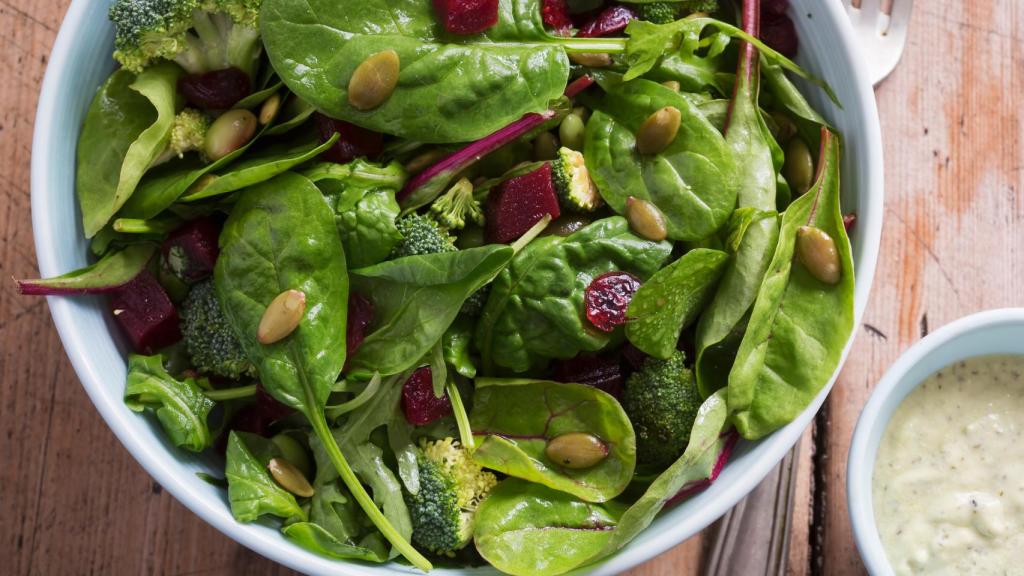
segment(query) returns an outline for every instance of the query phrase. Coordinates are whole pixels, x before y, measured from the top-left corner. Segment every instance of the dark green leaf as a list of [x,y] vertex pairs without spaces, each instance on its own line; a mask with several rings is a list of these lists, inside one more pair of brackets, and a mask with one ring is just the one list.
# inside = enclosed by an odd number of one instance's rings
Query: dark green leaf
[[289,540],[310,551],[335,559],[355,559],[373,562],[384,562],[387,558],[387,553],[384,541],[379,536],[370,540],[363,546],[347,544],[340,541],[322,527],[314,523],[306,522],[299,522],[284,527],[282,531]]
[[175,379],[164,369],[162,355],[144,356],[133,354],[129,356],[128,374],[124,400],[129,408],[138,412],[148,408],[154,409],[163,429],[174,445],[197,453],[212,445],[212,437],[207,422],[209,414],[216,404],[205,396],[195,378]]
[[47,279],[18,281],[19,291],[23,294],[81,294],[110,291],[131,281],[144,269],[151,259],[156,249],[156,244],[147,243],[128,246],[122,250],[109,254],[97,262],[84,268],[59,276]]
[[467,378],[475,378],[477,369],[470,354],[470,350],[474,325],[472,318],[463,315],[458,317],[445,333],[442,341],[445,360],[459,374]]

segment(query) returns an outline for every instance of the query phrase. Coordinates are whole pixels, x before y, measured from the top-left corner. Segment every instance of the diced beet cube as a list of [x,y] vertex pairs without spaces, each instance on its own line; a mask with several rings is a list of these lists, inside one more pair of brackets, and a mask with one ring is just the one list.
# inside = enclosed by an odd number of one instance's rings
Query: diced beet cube
[[320,156],[325,160],[341,164],[346,164],[359,157],[366,157],[371,159],[380,154],[383,148],[383,134],[369,130],[341,120],[334,119],[318,113],[313,117],[321,142],[327,142],[336,133],[340,134],[340,139],[329,149]]
[[486,232],[488,242],[506,244],[519,238],[546,215],[550,214],[553,219],[558,218],[560,210],[552,178],[552,171],[550,163],[546,163],[541,167],[530,173],[512,178],[506,181],[490,193],[487,204]]
[[169,297],[157,280],[150,272],[144,270],[134,279],[113,293],[110,300],[110,308],[116,320],[131,342],[136,351],[148,354],[175,343],[181,339],[178,315]]
[[611,332],[618,326],[624,324],[627,320],[627,310],[632,299],[641,284],[639,279],[635,276],[626,272],[609,272],[599,276],[592,281],[585,291],[585,298],[586,316],[593,326],[604,332]]
[[625,29],[631,20],[635,19],[636,15],[634,11],[628,7],[621,5],[617,5],[606,8],[602,11],[594,18],[586,23],[576,35],[580,37],[595,37],[606,36],[618,33]]
[[436,397],[433,390],[432,373],[430,367],[421,367],[415,371],[403,385],[402,396],[402,408],[407,421],[411,424],[419,426],[428,424],[453,413],[451,402],[446,394],[440,398]]
[[347,356],[351,358],[364,341],[367,329],[373,318],[373,307],[372,302],[360,294],[350,291],[348,302],[348,308],[346,338]]
[[499,0],[433,0],[434,7],[438,14],[439,19],[447,32],[460,35],[471,35],[483,32],[497,23],[498,19]]
[[543,0],[542,11],[542,17],[544,24],[557,31],[563,31],[571,29],[573,25],[566,0]]
[[232,67],[198,74],[189,74],[180,77],[177,84],[178,91],[190,106],[204,110],[226,110],[231,108],[239,101],[249,95],[251,90],[249,77],[245,72],[237,68]]
[[208,277],[212,274],[219,252],[219,237],[222,224],[211,216],[187,222],[172,232],[161,245],[161,251],[164,263],[170,271],[183,281],[193,283]]
[[621,394],[623,384],[625,377],[620,359],[613,356],[597,356],[582,354],[570,359],[560,360],[554,365],[554,380],[561,382],[572,382],[591,386],[617,397]]

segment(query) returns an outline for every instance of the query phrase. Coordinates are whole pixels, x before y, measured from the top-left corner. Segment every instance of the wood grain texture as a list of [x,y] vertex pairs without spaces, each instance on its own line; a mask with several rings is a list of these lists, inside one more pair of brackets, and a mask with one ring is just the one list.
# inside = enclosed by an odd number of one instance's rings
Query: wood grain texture
[[[960,316],[986,308],[1021,304],[1022,263],[1015,248],[1024,241],[1024,126],[1016,104],[1024,90],[1024,4],[1015,0],[933,0],[917,2],[904,61],[877,92],[885,142],[887,195],[882,255],[871,302],[850,358],[813,436],[804,434],[788,565],[789,576],[863,574],[849,528],[845,499],[845,459],[858,412],[884,369],[923,333]],[[292,574],[218,534],[161,490],[116,441],[89,402],[64,355],[43,300],[18,296],[7,278],[36,275],[29,211],[29,160],[35,105],[47,58],[68,0],[0,0],[0,66],[4,79],[0,89],[0,239],[0,373],[0,457],[8,464],[0,468],[0,554],[4,573],[24,575],[77,574],[271,575]],[[631,576],[697,574],[706,555],[701,536],[630,572]]]

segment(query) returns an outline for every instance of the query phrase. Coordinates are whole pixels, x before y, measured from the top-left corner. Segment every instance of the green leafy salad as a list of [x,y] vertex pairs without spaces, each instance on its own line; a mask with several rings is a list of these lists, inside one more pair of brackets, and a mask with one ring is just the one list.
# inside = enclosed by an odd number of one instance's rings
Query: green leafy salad
[[491,565],[510,575],[558,575],[607,559],[644,530],[665,506],[690,496],[715,479],[737,439],[761,439],[802,413],[836,370],[853,325],[854,269],[840,197],[840,139],[790,81],[800,76],[834,99],[828,87],[792,63],[797,40],[784,1],[620,0],[112,0],[117,69],[97,91],[78,138],[77,199],[96,263],[57,278],[19,281],[23,294],[102,294],[129,350],[125,404],[163,429],[170,449],[223,456],[223,473],[202,476],[220,487],[238,522],[274,522],[293,544],[332,559],[431,566]]

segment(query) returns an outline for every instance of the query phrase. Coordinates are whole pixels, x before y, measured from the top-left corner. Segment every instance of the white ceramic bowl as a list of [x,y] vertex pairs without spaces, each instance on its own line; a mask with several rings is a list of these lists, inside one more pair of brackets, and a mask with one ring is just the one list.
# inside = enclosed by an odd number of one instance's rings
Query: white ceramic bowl
[[[223,492],[196,477],[197,470],[221,474],[215,463],[178,450],[169,444],[153,421],[128,410],[121,401],[126,373],[125,350],[97,298],[50,298],[51,311],[67,353],[89,396],[116,436],[142,465],[167,490],[199,516],[236,541],[276,561],[307,573],[340,575],[406,573],[412,570],[399,565],[375,566],[332,561],[307,552],[287,542],[272,525],[241,525],[232,518]],[[62,26],[48,66],[37,113],[32,163],[32,214],[40,272],[44,277],[64,273],[87,264],[88,243],[84,240],[74,194],[75,142],[91,97],[115,65],[111,59],[113,31],[105,16],[109,0],[73,0]],[[856,274],[856,317],[858,322],[865,307],[874,274],[883,214],[883,180],[880,132],[872,87],[858,66],[854,37],[838,0],[792,0],[792,12],[802,44],[800,63],[829,82],[841,100],[843,108],[831,104],[818,89],[806,89],[809,99],[844,135],[843,181],[843,209],[859,214],[852,241]],[[652,558],[703,529],[751,491],[793,445],[818,410],[833,381],[795,422],[758,443],[741,443],[729,465],[710,489],[665,513],[623,551],[593,571],[597,574],[614,574]],[[491,568],[436,571],[442,574],[494,574]]]
[[873,473],[879,445],[891,417],[905,397],[930,375],[947,366],[968,358],[987,355],[1008,354],[1024,355],[1024,308],[1014,308],[985,311],[955,321],[930,334],[906,351],[888,370],[876,387],[859,417],[848,457],[847,470],[848,506],[857,547],[868,570],[873,576],[886,576],[894,574],[886,555],[875,522],[872,492]]

